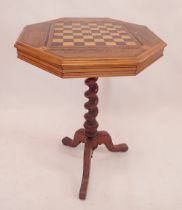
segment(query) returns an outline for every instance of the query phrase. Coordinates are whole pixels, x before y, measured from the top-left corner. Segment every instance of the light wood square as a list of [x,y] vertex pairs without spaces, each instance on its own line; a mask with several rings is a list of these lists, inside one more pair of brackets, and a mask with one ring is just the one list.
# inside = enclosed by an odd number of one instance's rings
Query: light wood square
[[63,29],[60,27],[55,27],[54,29],[55,31],[59,31]]
[[126,33],[126,31],[124,30],[119,30],[119,33]]
[[106,42],[106,45],[109,46],[115,46],[117,44],[114,42]]
[[95,43],[93,42],[85,42],[85,46],[95,46]]
[[111,23],[104,23],[104,25],[109,26],[113,26],[113,24]]
[[120,36],[120,34],[118,33],[112,32],[111,35],[114,36]]
[[101,35],[101,33],[97,33],[93,32],[92,34],[98,36],[96,35]]
[[108,31],[112,31],[110,32],[117,30],[114,28],[107,28]]
[[75,37],[72,36],[64,35],[64,39],[73,39]]
[[74,32],[74,35],[78,36],[82,36],[83,34],[79,32]]
[[75,37],[74,42],[84,42],[84,39],[76,39]]
[[112,39],[116,42],[124,42],[124,39],[118,38]]
[[76,25],[82,25],[79,23],[72,23],[73,27],[74,25],[78,26]]
[[56,32],[55,31],[54,36],[61,36],[63,34],[60,32]]
[[124,39],[130,39],[132,38],[128,35],[122,35],[121,37]]
[[88,25],[94,26],[98,25],[95,23],[88,23]]
[[91,35],[84,35],[84,39],[93,39],[93,36]]
[[90,30],[87,30],[83,29],[82,32],[85,33],[90,33]]
[[81,25],[82,28],[89,28],[89,26],[87,25]]
[[122,26],[120,25],[114,25],[114,27],[118,29],[122,28]]
[[64,33],[72,33],[72,30],[64,30]]
[[94,41],[97,42],[104,42],[104,39],[99,39],[95,38]]
[[99,25],[97,26],[101,29],[105,29],[107,27],[104,25]]
[[103,29],[99,31],[102,33],[107,33],[109,31],[107,30],[103,30]]
[[51,41],[54,42],[63,42],[63,39],[57,38],[55,38]]
[[63,46],[74,46],[74,43],[72,42],[65,42],[64,41]]
[[67,28],[65,29],[69,28],[69,29],[73,27],[72,25],[64,25],[64,28]]
[[55,26],[63,26],[64,24],[65,23],[57,22],[59,23],[55,23]]

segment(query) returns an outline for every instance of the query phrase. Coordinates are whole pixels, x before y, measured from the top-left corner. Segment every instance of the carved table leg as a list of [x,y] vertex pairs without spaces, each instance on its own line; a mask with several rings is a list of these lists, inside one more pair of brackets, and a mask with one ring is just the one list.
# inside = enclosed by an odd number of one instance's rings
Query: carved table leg
[[82,127],[82,129],[77,130],[75,133],[73,140],[71,138],[67,137],[66,137],[62,139],[62,143],[67,146],[74,147],[75,147],[81,143],[82,141],[84,144],[85,138],[85,131]]
[[92,146],[91,142],[86,141],[85,144],[84,152],[83,165],[83,170],[82,181],[79,194],[79,198],[83,200],[86,198],[88,182],[89,182],[90,168],[91,164],[92,150]]
[[114,152],[125,152],[129,149],[128,148],[127,144],[124,143],[115,145],[113,144],[111,136],[105,131],[99,131],[98,133],[97,142],[99,145],[104,144],[105,144],[105,145],[109,151]]

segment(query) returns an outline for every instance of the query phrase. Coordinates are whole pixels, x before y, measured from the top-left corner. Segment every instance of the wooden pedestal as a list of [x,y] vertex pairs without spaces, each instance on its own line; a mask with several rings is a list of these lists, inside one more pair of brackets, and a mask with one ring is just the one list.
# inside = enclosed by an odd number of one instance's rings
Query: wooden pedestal
[[73,139],[66,137],[62,139],[62,143],[67,146],[74,147],[81,143],[81,142],[85,144],[84,152],[83,169],[82,183],[81,184],[79,196],[80,199],[85,199],[86,197],[88,183],[89,179],[91,160],[92,154],[94,150],[95,149],[96,149],[98,145],[105,144],[105,145],[109,151],[114,152],[125,152],[129,149],[127,145],[123,143],[123,144],[114,145],[110,136],[106,131],[97,131],[98,125],[97,120],[96,122],[96,117],[98,113],[98,108],[97,106],[98,102],[98,98],[97,94],[98,90],[97,79],[99,78],[89,78],[85,80],[85,84],[89,87],[89,90],[85,92],[85,97],[89,99],[85,104],[85,108],[89,110],[88,111],[84,116],[86,120],[84,124],[84,128],[82,128],[76,131]]

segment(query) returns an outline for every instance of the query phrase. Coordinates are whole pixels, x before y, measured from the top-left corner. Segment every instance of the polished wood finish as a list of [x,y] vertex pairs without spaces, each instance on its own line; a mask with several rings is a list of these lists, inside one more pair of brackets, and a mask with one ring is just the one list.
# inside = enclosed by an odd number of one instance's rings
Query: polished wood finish
[[[107,18],[61,18],[59,19],[45,22],[26,26],[20,36],[15,45],[16,46],[19,58],[53,74],[60,77],[65,78],[92,77],[125,76],[132,76],[137,74],[164,54],[162,53],[166,44],[157,36],[146,27],[141,25],[134,24],[118,20]],[[65,26],[69,28],[64,28],[63,32],[62,27]],[[63,41],[62,38],[66,38]]]
[[96,122],[96,117],[98,114],[98,108],[97,106],[98,102],[98,98],[97,94],[98,90],[98,86],[96,82],[98,78],[89,78],[85,80],[85,84],[90,88],[85,92],[85,97],[88,98],[88,102],[85,103],[85,107],[88,111],[84,116],[86,120],[84,124],[84,128],[82,128],[76,131],[73,140],[68,137],[66,137],[62,139],[62,143],[67,146],[74,147],[76,147],[80,142],[85,143],[84,151],[83,168],[83,173],[79,196],[80,199],[85,199],[86,197],[87,189],[89,178],[91,161],[91,157],[94,150],[95,149],[96,149],[98,145],[104,144],[110,152],[125,152],[129,149],[127,145],[123,143],[123,144],[114,145],[110,136],[106,131],[97,131],[98,125],[97,120]]

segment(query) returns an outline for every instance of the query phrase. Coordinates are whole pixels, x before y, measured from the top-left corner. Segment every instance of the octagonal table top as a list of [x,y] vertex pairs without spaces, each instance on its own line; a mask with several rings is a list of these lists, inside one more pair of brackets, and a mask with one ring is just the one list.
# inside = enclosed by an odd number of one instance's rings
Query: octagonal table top
[[15,44],[19,58],[25,61],[49,72],[60,77],[65,78],[95,77],[112,76],[131,76],[139,73],[156,60],[163,55],[163,51],[166,45],[167,44],[145,26],[130,23],[118,20],[107,18],[62,18],[58,19],[26,26],[23,30]]

